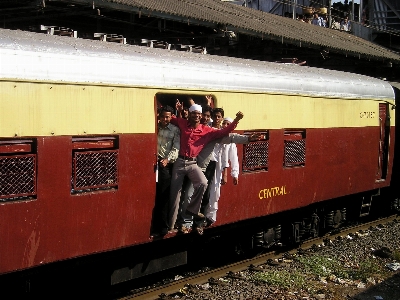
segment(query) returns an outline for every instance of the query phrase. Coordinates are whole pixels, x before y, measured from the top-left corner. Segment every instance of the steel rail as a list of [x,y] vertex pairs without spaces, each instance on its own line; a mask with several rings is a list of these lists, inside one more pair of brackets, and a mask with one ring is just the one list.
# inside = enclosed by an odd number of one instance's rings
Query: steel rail
[[[226,276],[229,271],[234,273],[249,269],[250,266],[256,266],[261,264],[265,264],[267,260],[281,258],[283,253],[295,254],[299,248],[305,250],[317,244],[321,244],[324,240],[328,239],[333,240],[339,237],[347,236],[347,235],[376,226],[383,223],[388,223],[397,218],[397,214],[372,221],[332,231],[322,236],[308,240],[301,244],[300,247],[292,248],[289,250],[286,249],[282,251],[273,251],[257,256],[253,258],[244,260],[218,268],[199,274],[186,278],[181,279],[158,287],[136,293],[132,295],[119,298],[121,300],[136,300],[169,299],[167,295],[176,293],[186,285],[197,285],[206,283],[211,278],[218,278]],[[164,297],[160,297],[160,295],[165,295]]]

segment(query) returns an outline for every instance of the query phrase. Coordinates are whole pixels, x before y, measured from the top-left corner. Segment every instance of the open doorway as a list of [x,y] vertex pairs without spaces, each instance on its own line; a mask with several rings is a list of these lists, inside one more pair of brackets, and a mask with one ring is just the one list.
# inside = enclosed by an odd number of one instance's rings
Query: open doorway
[[[215,96],[208,94],[201,95],[197,94],[181,94],[157,93],[156,96],[157,108],[168,105],[174,109],[176,113],[175,105],[178,99],[183,104],[184,108],[188,109],[191,105],[190,104],[190,99],[192,99],[195,103],[200,105],[203,107],[209,104],[213,108],[215,105]],[[211,97],[211,101],[207,100]]]

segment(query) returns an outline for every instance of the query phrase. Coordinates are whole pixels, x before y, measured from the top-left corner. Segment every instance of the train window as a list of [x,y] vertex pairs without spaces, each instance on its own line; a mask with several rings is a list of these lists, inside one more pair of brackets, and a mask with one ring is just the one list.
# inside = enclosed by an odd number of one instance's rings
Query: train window
[[242,168],[243,172],[251,172],[263,170],[268,170],[269,154],[269,131],[253,131],[251,132],[244,132],[245,135],[249,135],[253,133],[260,133],[263,135],[263,139],[244,145],[244,150]]
[[305,165],[306,140],[306,130],[284,130],[284,160],[283,165],[285,168],[289,168],[303,166]]
[[71,193],[73,194],[96,191],[99,190],[107,190],[116,189],[118,186],[118,156],[119,152],[118,148],[118,137],[110,136],[105,136],[101,137],[72,137],[72,164],[71,187]]
[[37,144],[36,139],[6,139],[4,140],[0,140],[0,201],[3,202],[18,200],[36,199],[37,176],[36,167],[37,159],[36,146]]

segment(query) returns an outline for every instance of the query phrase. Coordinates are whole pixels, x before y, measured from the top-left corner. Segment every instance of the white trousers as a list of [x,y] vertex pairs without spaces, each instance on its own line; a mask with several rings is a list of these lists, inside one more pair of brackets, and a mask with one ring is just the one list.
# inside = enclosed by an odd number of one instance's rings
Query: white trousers
[[218,202],[220,195],[221,182],[223,173],[223,169],[221,165],[221,161],[219,160],[216,164],[216,166],[214,178],[212,182],[211,182],[209,203],[207,207],[205,216],[209,219],[215,222],[217,218]]

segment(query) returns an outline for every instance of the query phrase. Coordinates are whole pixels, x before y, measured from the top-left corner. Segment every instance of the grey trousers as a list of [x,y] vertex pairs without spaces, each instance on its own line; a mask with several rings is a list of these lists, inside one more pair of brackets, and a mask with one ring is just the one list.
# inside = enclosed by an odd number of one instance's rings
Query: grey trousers
[[171,182],[171,186],[169,208],[168,224],[171,229],[174,227],[177,217],[180,201],[182,186],[185,175],[189,178],[193,185],[194,191],[190,202],[187,207],[188,211],[196,214],[199,212],[203,196],[205,191],[207,187],[207,180],[204,174],[199,166],[198,166],[196,161],[187,161],[183,159],[178,158],[173,166]]

